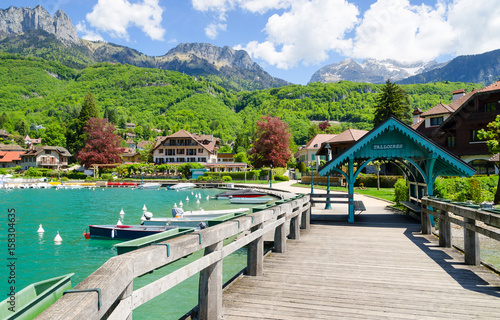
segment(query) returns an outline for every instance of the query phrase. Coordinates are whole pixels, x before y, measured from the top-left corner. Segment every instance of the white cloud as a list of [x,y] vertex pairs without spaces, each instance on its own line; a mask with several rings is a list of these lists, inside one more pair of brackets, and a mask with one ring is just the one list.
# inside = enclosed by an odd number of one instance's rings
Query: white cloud
[[215,39],[220,31],[225,31],[227,26],[226,24],[222,23],[210,23],[205,29],[205,34],[211,39]]
[[92,41],[104,41],[103,37],[99,34],[91,30],[87,29],[85,21],[80,21],[76,26],[77,31],[80,33],[80,38]]
[[314,0],[310,1],[296,1],[289,10],[281,15],[275,14],[270,17],[264,30],[267,35],[266,41],[260,43],[255,41],[249,43],[245,46],[240,45],[238,48],[247,50],[254,58],[262,59],[271,64],[283,69],[287,69],[295,66],[301,61],[306,64],[322,62],[328,58],[328,54],[331,50],[342,52],[349,50],[352,45],[351,39],[345,39],[345,34],[355,26],[359,12],[357,7],[343,0]]
[[99,0],[97,4],[93,7],[93,11],[85,16],[91,26],[108,33],[113,37],[129,39],[127,29],[134,25],[138,27],[153,40],[163,40],[165,29],[161,26],[163,9],[159,6],[159,0],[144,0],[138,3],[132,3],[127,0]]

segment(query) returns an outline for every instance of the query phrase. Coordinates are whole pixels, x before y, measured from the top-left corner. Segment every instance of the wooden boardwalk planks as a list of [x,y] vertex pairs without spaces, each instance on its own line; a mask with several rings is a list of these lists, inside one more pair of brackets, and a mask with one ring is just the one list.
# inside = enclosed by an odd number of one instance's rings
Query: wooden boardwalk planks
[[438,241],[435,237],[420,234],[418,224],[396,216],[392,221],[386,213],[380,220],[373,216],[354,224],[312,224],[310,230],[302,233],[299,241],[287,241],[287,254],[272,253],[265,259],[263,276],[257,277],[244,276],[223,293],[223,319],[229,319],[440,319],[498,319],[500,310],[500,277],[485,268],[465,265],[463,255],[454,249],[438,247]]

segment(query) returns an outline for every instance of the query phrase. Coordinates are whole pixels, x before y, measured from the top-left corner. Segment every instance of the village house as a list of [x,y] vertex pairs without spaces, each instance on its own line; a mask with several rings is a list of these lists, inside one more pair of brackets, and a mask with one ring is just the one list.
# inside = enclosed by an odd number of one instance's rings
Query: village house
[[9,138],[10,133],[7,131],[3,129],[0,129],[0,139],[4,140],[8,140]]
[[134,147],[134,149],[128,148],[121,148],[121,153],[120,155],[122,159],[122,163],[126,164],[139,163],[141,162],[141,155],[137,152],[136,151]]
[[30,149],[21,155],[21,169],[26,170],[31,167],[53,169],[58,169],[67,168],[69,159],[71,155],[68,150],[62,147],[54,146],[35,146]]
[[0,144],[0,168],[10,168],[20,166],[21,162],[21,158],[20,155],[24,153],[25,149],[17,145],[13,144]]
[[128,129],[133,129],[131,130],[135,129],[135,124],[133,123],[125,123],[125,128]]
[[26,135],[26,137],[24,139],[25,144],[28,149],[35,146],[41,145],[42,138],[30,138],[29,135]]
[[154,148],[152,150],[154,163],[158,164],[165,163],[174,163],[179,164],[188,162],[209,163],[217,163],[217,151],[220,146],[220,140],[210,135],[202,135],[192,134],[184,130],[181,130],[165,137],[159,137]]
[[[316,153],[319,149],[323,143],[337,136],[336,134],[318,134],[310,140],[306,145],[301,146],[298,150],[294,155],[298,163],[303,162],[307,168],[312,163],[316,161]],[[323,160],[326,160],[326,157],[322,156]]]
[[488,161],[492,156],[488,149],[486,142],[479,139],[477,134],[480,129],[487,129],[488,123],[494,121],[496,116],[500,114],[500,81],[481,89],[477,89],[467,93],[463,90],[458,90],[453,92],[453,102],[447,105],[441,103],[427,111],[418,115],[414,115],[414,123],[412,126],[415,130],[432,140],[476,169],[476,174],[494,174],[496,170],[493,162]]

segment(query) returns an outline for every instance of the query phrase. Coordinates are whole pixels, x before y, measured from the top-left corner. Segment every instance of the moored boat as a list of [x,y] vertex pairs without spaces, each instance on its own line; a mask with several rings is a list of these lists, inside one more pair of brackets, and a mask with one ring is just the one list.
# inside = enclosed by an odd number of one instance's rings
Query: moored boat
[[230,201],[231,203],[242,204],[264,204],[272,200],[272,198],[268,198],[260,197],[251,198],[233,197],[235,198],[231,198]]
[[169,189],[174,190],[181,190],[195,188],[196,186],[196,184],[192,183],[180,183],[173,185],[169,187]]
[[162,186],[161,185],[160,183],[144,183],[142,184],[137,186],[138,189],[158,189]]
[[89,225],[90,238],[98,238],[121,239],[135,239],[146,236],[159,233],[177,228],[177,226],[155,226],[133,225]]
[[235,198],[235,197],[240,198],[252,198],[261,197],[267,195],[267,194],[262,192],[251,189],[240,189],[236,190],[231,190],[220,193],[216,195],[215,194],[215,198],[221,200]]
[[71,278],[74,274],[72,273],[31,284],[13,295],[9,295],[9,297],[0,303],[0,319],[21,319],[26,320],[34,318],[45,310],[63,295],[64,291],[71,289]]

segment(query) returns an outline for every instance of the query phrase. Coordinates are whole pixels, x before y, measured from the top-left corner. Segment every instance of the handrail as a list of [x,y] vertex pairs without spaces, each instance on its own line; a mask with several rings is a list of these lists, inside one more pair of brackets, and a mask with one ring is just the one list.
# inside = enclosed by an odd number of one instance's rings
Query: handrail
[[[222,311],[222,259],[244,246],[248,245],[247,264],[247,273],[252,276],[262,275],[263,257],[263,235],[275,230],[275,252],[285,253],[286,249],[286,237],[285,222],[290,221],[290,239],[299,239],[299,225],[306,229],[309,225],[310,206],[309,196],[293,198],[282,204],[199,231],[195,234],[188,234],[162,242],[166,246],[160,245],[149,246],[111,258],[74,288],[76,289],[97,288],[101,289],[102,307],[97,309],[97,297],[95,293],[85,292],[64,296],[35,319],[127,319],[131,317],[132,310],[164,292],[200,271],[199,319],[219,319]],[[138,277],[189,255],[201,249],[205,249],[205,255],[185,266],[137,290],[133,291],[133,280]],[[223,240],[243,233],[247,234],[223,247]]]
[[[431,199],[427,197],[423,197],[421,202],[422,206],[422,233],[427,234],[431,234],[431,224],[430,217],[431,215],[439,217],[439,246],[446,247],[451,247],[451,223],[464,227],[464,243],[465,263],[471,265],[480,265],[480,259],[479,239],[478,234],[482,234],[494,240],[500,241],[500,214],[463,206],[458,204],[443,201],[436,199]],[[477,225],[476,221],[483,222],[491,228],[488,228]],[[450,213],[463,219],[463,220],[450,216]]]

